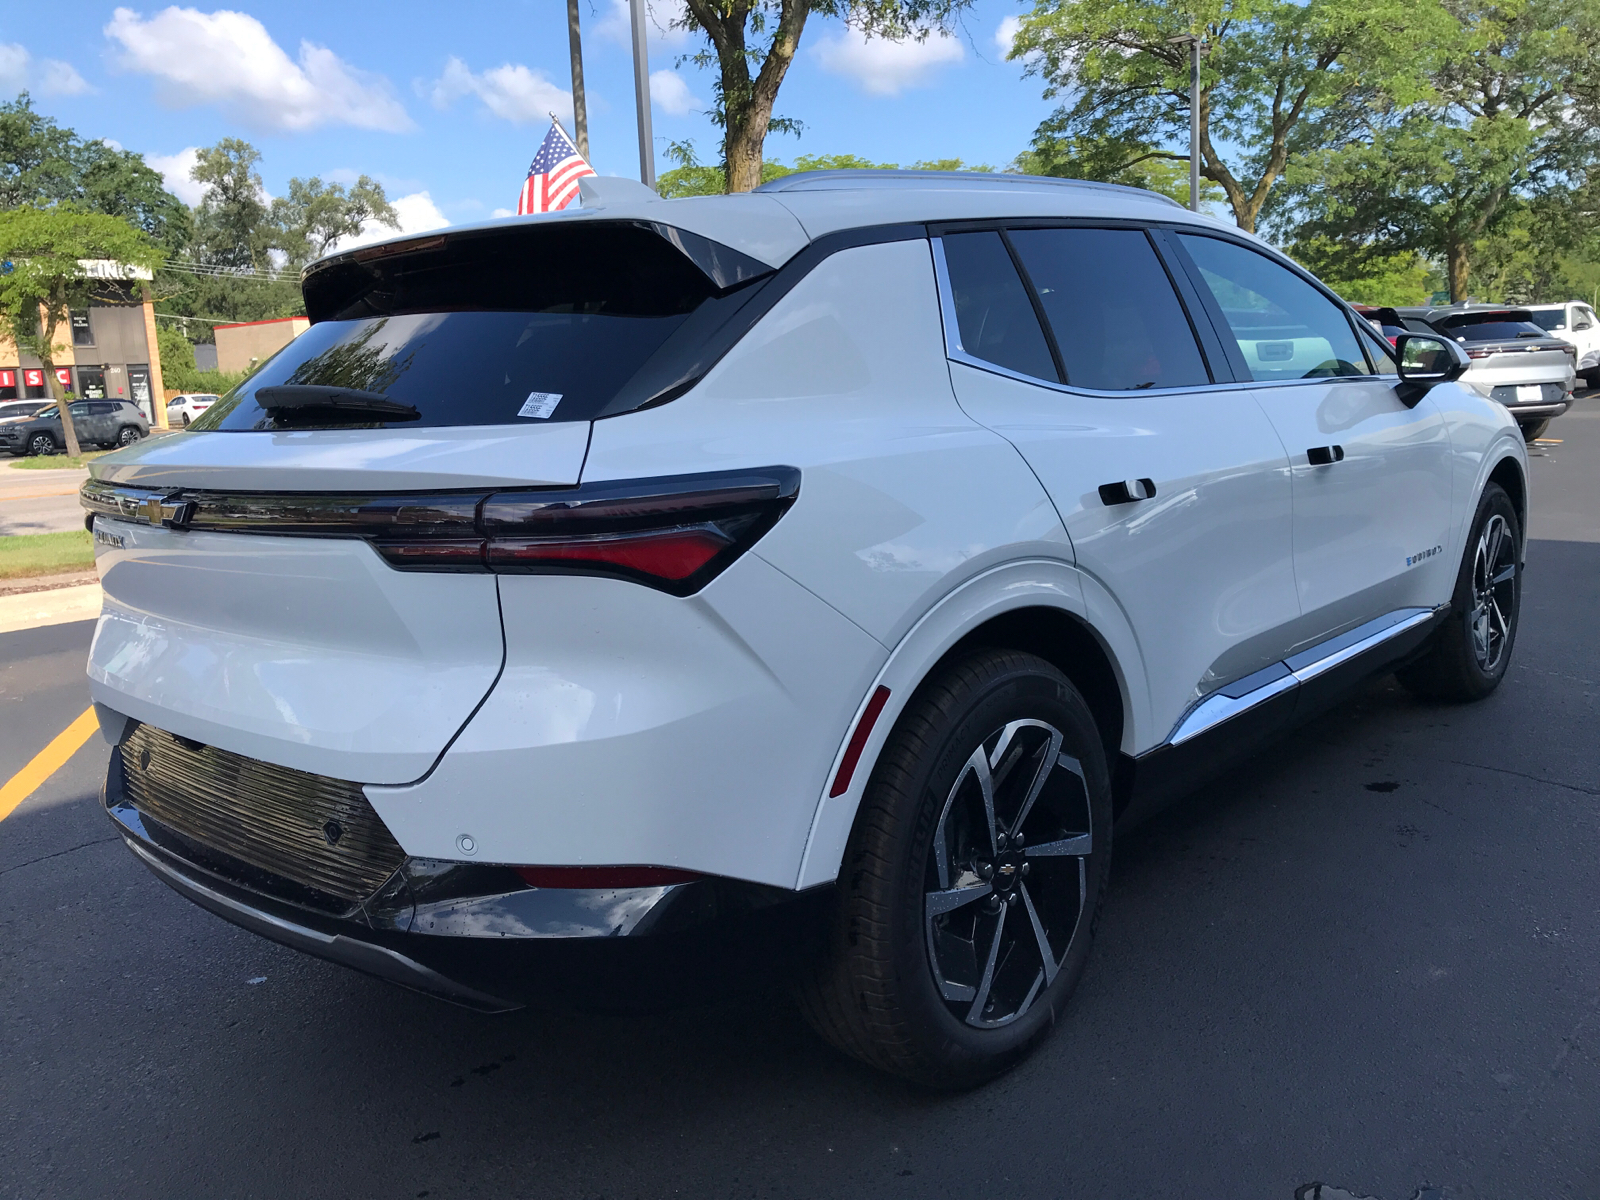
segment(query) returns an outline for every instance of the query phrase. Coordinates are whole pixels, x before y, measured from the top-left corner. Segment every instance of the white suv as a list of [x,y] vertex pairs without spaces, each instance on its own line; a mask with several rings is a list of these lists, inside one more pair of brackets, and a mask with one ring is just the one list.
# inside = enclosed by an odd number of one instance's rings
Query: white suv
[[1588,304],[1573,301],[1559,304],[1545,304],[1525,306],[1532,315],[1534,322],[1553,335],[1573,345],[1576,350],[1576,369],[1590,388],[1600,386],[1600,320]]
[[790,176],[749,195],[661,201],[624,181],[585,181],[585,209],[371,245],[315,263],[303,277],[311,328],[184,433],[97,460],[85,488],[106,596],[87,672],[112,755],[104,801],[126,843],[158,876],[206,908],[265,936],[438,996],[492,1011],[616,966],[600,950],[687,945],[719,922],[814,910],[793,948],[804,1010],[827,1039],[881,1068],[934,1084],[965,1086],[1004,1070],[1054,1025],[1085,966],[1117,828],[1139,819],[1362,679],[1393,668],[1417,692],[1457,701],[1486,696],[1504,675],[1516,635],[1527,487],[1524,442],[1504,408],[1452,382],[1468,361],[1449,340],[1407,334],[1396,351],[1315,280],[1256,240],[1145,192],[1019,177],[845,172]]

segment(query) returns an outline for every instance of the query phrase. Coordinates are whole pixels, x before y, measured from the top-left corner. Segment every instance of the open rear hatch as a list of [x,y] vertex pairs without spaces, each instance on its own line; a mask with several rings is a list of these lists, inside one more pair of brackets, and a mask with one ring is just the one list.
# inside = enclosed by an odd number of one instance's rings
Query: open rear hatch
[[481,534],[487,495],[515,505],[555,497],[579,483],[592,419],[669,399],[702,373],[708,339],[749,301],[771,268],[704,239],[646,222],[529,222],[369,247],[312,266],[304,282],[311,327],[182,432],[98,460],[84,489],[106,599],[88,665],[94,699],[117,712],[185,739],[335,779],[397,785],[425,775],[494,684],[504,656],[497,584]]

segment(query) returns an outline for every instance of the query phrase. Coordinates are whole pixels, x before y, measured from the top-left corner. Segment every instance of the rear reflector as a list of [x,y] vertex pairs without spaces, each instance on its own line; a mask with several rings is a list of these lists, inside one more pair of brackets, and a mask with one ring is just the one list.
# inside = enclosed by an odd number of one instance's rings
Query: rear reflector
[[600,889],[653,887],[692,882],[705,877],[697,873],[673,868],[652,866],[553,867],[524,866],[512,868],[530,887],[560,889]]
[[849,788],[854,772],[869,736],[890,695],[890,689],[880,685],[872,695],[851,737],[829,793],[830,798],[840,796]]

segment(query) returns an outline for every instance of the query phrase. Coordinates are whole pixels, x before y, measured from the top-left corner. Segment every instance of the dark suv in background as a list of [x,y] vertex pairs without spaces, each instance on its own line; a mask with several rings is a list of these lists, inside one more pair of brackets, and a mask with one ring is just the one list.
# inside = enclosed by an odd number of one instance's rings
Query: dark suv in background
[[[114,400],[78,400],[71,403],[70,412],[80,445],[102,447],[131,445],[149,435],[149,421],[133,402]],[[14,456],[54,454],[66,448],[66,439],[58,406],[52,404],[32,417],[0,423],[0,448]]]

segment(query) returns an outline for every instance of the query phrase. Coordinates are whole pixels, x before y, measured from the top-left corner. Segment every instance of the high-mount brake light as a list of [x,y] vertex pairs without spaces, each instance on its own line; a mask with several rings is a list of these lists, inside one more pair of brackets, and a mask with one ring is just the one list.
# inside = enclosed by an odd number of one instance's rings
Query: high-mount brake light
[[162,521],[170,528],[293,536],[358,537],[368,540],[389,565],[399,570],[602,575],[630,579],[680,596],[696,592],[759,540],[785,512],[799,491],[800,471],[778,465],[748,470],[585,484],[570,488],[424,495],[228,494],[194,491],[148,493],[91,479],[81,490],[82,503],[93,515],[139,521],[153,499],[181,517]]

